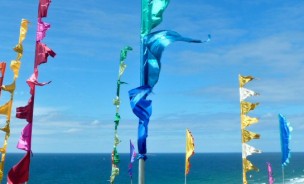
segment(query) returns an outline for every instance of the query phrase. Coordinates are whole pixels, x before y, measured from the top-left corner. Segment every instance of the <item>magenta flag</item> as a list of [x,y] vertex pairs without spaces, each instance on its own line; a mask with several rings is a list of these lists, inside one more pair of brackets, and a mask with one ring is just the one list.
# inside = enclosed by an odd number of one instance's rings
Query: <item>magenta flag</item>
[[268,162],[266,162],[268,170],[268,172],[269,184],[273,184],[274,183],[274,179],[272,175],[272,168],[270,163]]
[[51,2],[51,0],[40,0],[39,3],[38,12],[38,16],[39,18],[46,17],[47,17],[47,14],[48,8]]
[[30,88],[30,94],[33,95],[34,95],[34,89],[35,85],[42,86],[43,86],[50,83],[52,81],[46,82],[41,83],[37,81],[38,75],[38,69],[36,68],[35,67],[34,72],[31,76],[26,82],[27,82]]
[[36,50],[37,56],[35,64],[35,66],[37,66],[41,64],[46,63],[47,61],[48,56],[55,57],[56,55],[56,53],[51,49],[44,44],[40,42],[37,42],[36,45]]
[[18,184],[27,182],[29,179],[29,174],[30,156],[30,152],[28,151],[24,158],[18,163],[14,166],[13,167],[8,173],[7,183],[10,184]]
[[29,100],[27,105],[23,107],[20,107],[16,108],[16,117],[20,119],[27,119],[25,120],[29,123],[32,123],[33,107],[33,101],[34,97],[33,94]]
[[32,123],[28,123],[24,128],[21,134],[21,138],[20,136],[17,146],[17,148],[22,150],[29,151],[31,150],[31,137],[32,127]]
[[50,28],[50,24],[48,23],[43,22],[41,18],[38,18],[38,25],[37,30],[36,41],[39,42],[46,36],[46,31]]

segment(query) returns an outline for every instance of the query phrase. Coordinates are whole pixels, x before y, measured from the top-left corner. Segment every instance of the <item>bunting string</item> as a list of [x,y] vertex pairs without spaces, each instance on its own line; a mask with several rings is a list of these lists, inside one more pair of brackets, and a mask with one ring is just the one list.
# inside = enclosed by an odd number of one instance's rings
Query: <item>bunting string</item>
[[[32,138],[33,116],[34,112],[35,86],[43,86],[51,82],[44,82],[42,83],[38,82],[38,67],[39,65],[47,62],[48,56],[55,57],[55,52],[49,48],[43,43],[41,41],[45,38],[47,30],[50,29],[51,24],[43,22],[42,18],[47,16],[48,8],[52,0],[39,0],[37,25],[36,42],[35,58],[34,67],[34,71],[30,78],[26,81],[30,89],[30,97],[27,105],[16,109],[16,117],[20,119],[25,119],[27,122],[26,126],[23,129],[17,145],[18,149],[26,151],[26,155],[22,159],[21,161],[11,168],[8,174],[8,180],[7,178],[9,184],[23,183],[28,182],[29,178],[30,161],[32,150],[31,148]],[[16,66],[13,68],[15,69],[21,66],[16,61]],[[14,75],[18,77],[18,72],[14,71]],[[22,45],[20,48],[18,45],[17,50],[22,50]]]
[[6,91],[10,93],[10,98],[8,102],[1,106],[0,107],[0,114],[6,116],[6,121],[4,127],[0,128],[5,134],[3,147],[0,148],[1,155],[0,172],[0,183],[2,182],[3,178],[4,164],[5,164],[7,148],[8,141],[10,134],[10,125],[12,108],[14,97],[14,93],[16,86],[16,81],[18,77],[21,64],[21,60],[23,55],[23,41],[25,40],[28,28],[29,21],[25,19],[22,19],[21,22],[20,29],[19,40],[17,44],[13,49],[17,54],[16,60],[12,60],[10,64],[10,67],[14,75],[13,77],[13,81],[11,84],[7,85],[3,85],[3,81],[4,77],[6,64],[4,63],[0,63],[1,70],[1,75],[0,82],[1,88],[0,92],[1,94],[1,90]]
[[113,101],[113,103],[116,107],[116,112],[114,121],[115,125],[114,134],[114,144],[112,153],[111,157],[112,163],[112,169],[110,179],[110,183],[113,184],[115,180],[115,177],[119,175],[119,169],[118,165],[120,161],[119,155],[117,149],[118,144],[121,142],[118,136],[118,133],[117,133],[120,120],[119,107],[120,109],[120,88],[121,84],[126,84],[126,83],[121,81],[121,78],[126,68],[125,60],[127,56],[128,51],[130,51],[133,49],[132,48],[128,46],[121,50],[120,56],[119,69],[118,76],[116,93],[116,97]]
[[259,104],[260,103],[252,103],[245,101],[248,97],[255,96],[259,95],[259,94],[251,90],[244,87],[246,84],[254,79],[254,77],[250,76],[243,76],[239,75],[239,83],[240,89],[239,87],[240,97],[240,105],[241,113],[240,117],[241,121],[241,126],[242,148],[242,154],[243,180],[243,184],[248,184],[246,173],[252,170],[259,171],[259,169],[252,164],[247,158],[249,156],[256,153],[261,153],[262,151],[253,147],[246,143],[253,139],[259,139],[261,135],[247,130],[245,128],[253,124],[258,123],[258,118],[251,117],[247,115],[250,111],[254,110]]

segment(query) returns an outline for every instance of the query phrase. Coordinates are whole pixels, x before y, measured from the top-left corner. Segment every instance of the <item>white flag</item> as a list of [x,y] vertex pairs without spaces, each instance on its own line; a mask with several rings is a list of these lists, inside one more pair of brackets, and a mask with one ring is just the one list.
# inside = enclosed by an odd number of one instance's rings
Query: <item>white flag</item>
[[259,95],[259,94],[253,91],[243,87],[241,87],[240,90],[240,101],[242,101],[251,96],[255,96]]
[[255,148],[245,143],[243,143],[242,146],[242,158],[246,158],[248,156],[253,154],[254,153],[261,153],[262,151]]

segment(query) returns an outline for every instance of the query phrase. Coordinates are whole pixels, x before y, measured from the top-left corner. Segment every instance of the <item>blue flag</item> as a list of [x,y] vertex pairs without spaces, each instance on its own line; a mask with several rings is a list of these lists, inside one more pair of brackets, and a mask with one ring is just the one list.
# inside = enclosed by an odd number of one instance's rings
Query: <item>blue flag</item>
[[290,133],[292,130],[292,126],[291,128],[290,124],[282,114],[279,114],[280,131],[281,143],[282,161],[282,166],[285,166],[289,163],[290,153],[289,143],[291,138]]

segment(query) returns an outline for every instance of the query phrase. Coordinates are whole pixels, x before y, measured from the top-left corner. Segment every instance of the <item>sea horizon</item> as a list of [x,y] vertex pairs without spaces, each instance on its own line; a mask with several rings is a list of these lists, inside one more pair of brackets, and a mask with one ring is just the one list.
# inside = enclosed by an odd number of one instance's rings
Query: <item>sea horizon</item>
[[[31,159],[29,183],[33,184],[50,183],[62,184],[77,183],[77,184],[94,183],[98,184],[108,183],[111,172],[111,153],[34,153]],[[203,183],[212,184],[242,184],[242,162],[241,153],[233,153],[196,153],[190,159],[191,168],[187,178],[187,184],[199,184]],[[146,173],[145,175],[147,184],[175,184],[184,183],[185,156],[184,153],[149,153],[146,162]],[[276,183],[282,183],[281,164],[281,155],[279,151],[272,153],[265,153],[252,155],[247,158],[260,170],[259,172],[251,171],[247,175],[249,184],[264,184],[268,183],[268,175],[266,166],[266,162],[271,162],[273,169],[273,173]],[[290,162],[285,168],[285,184],[291,184],[304,183],[304,152],[295,152],[291,154]],[[129,153],[120,153],[120,163],[118,164],[120,169],[120,175],[116,177],[115,184],[125,184],[130,183],[130,178],[128,173],[129,157]],[[6,177],[8,170],[22,158],[24,154],[20,153],[8,153],[4,171],[4,182],[6,182]],[[133,165],[133,184],[137,183],[138,162],[136,160]]]

